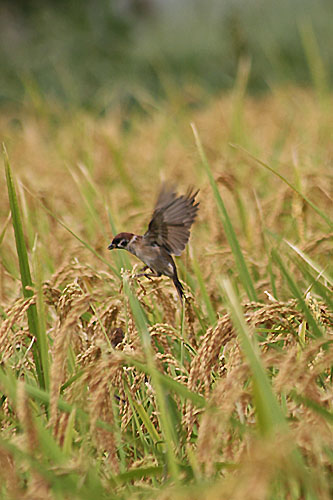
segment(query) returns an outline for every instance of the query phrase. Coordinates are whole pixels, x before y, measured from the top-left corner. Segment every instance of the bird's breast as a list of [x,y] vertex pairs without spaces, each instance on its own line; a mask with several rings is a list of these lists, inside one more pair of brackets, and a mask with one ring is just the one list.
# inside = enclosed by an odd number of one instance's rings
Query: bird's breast
[[146,265],[153,270],[159,273],[164,274],[168,276],[173,276],[174,270],[172,262],[172,258],[162,249],[158,246],[147,245],[144,241],[140,240],[135,240],[132,245],[129,245],[128,250],[141,260]]
[[160,250],[158,247],[154,247],[142,244],[141,242],[138,242],[138,244],[131,245],[130,250],[133,254],[143,261],[144,263],[150,267],[158,257],[160,252]]

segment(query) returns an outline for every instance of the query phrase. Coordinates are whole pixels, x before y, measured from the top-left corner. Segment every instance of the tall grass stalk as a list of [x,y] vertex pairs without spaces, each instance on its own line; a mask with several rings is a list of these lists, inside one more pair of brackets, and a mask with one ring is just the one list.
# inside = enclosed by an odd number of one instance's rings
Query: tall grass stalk
[[314,336],[317,337],[322,337],[323,333],[319,325],[311,313],[309,308],[306,303],[302,293],[299,289],[297,285],[277,252],[273,248],[272,253],[273,258],[279,267],[288,284],[293,295],[298,300],[299,304],[303,311]]
[[43,279],[41,254],[39,245],[38,238],[36,237],[33,249],[33,263],[35,279],[36,293],[36,304],[38,316],[38,323],[40,335],[39,336],[40,354],[42,362],[45,388],[48,391],[50,387],[49,350],[49,343],[47,335],[46,320],[46,311],[43,290]]
[[[258,347],[250,336],[241,307],[239,300],[231,284],[230,280],[223,279],[221,284],[226,296],[231,315],[245,356],[250,366],[253,378],[253,392],[259,429],[262,435],[266,437],[276,433],[281,433],[289,438],[292,443],[292,435],[284,415],[273,391],[267,375],[260,359]],[[301,454],[294,444],[292,444],[289,459],[293,470],[290,479],[294,476],[306,490],[310,499],[317,500],[313,486],[314,475],[308,472]]]
[[158,372],[155,366],[149,332],[147,326],[147,320],[140,304],[136,297],[130,289],[128,282],[125,277],[123,282],[125,294],[128,298],[130,305],[141,339],[142,345],[146,358],[147,365],[151,373],[152,384],[156,394],[157,405],[159,413],[158,417],[160,422],[162,434],[163,434],[166,451],[167,461],[170,475],[174,481],[178,482],[179,476],[179,472],[175,453],[174,449],[175,445],[172,438],[173,432],[171,427],[171,423],[168,417],[168,411],[166,405],[166,394],[160,383]]
[[[21,218],[13,179],[8,156],[5,145],[3,143],[3,151],[9,200],[12,217],[12,221],[14,232],[18,259],[19,263],[22,287],[22,292],[25,298],[29,298],[33,296],[33,283],[31,277],[27,248],[26,247]],[[33,353],[37,378],[40,387],[45,388],[48,384],[48,361],[46,332],[40,329],[36,304],[32,303],[27,311],[29,330],[36,340],[33,345]]]
[[248,269],[238,240],[226,208],[224,204],[216,183],[211,169],[204,151],[196,126],[192,123],[191,125],[201,161],[210,183],[218,210],[219,215],[227,237],[230,246],[232,250],[240,277],[241,282],[248,296],[249,300],[256,301],[257,297],[251,276]]
[[330,277],[327,272],[323,269],[316,263],[298,247],[287,240],[284,240],[287,245],[298,255],[302,258],[304,262],[317,273],[318,277],[324,279],[326,283],[332,287],[333,287],[333,278]]
[[256,410],[260,429],[263,434],[268,434],[280,428],[285,431],[287,428],[284,416],[273,392],[267,376],[260,360],[258,349],[254,342],[251,338],[246,324],[244,318],[239,300],[229,280],[223,279],[221,283],[223,289],[231,312],[232,318],[242,346],[245,355],[250,365],[253,375],[254,391],[256,402]]

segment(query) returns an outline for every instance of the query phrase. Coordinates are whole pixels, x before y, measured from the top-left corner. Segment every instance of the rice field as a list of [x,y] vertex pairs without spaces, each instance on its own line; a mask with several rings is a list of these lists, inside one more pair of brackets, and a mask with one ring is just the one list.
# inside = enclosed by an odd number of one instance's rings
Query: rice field
[[[293,87],[275,89],[269,94],[255,98],[246,95],[246,67],[232,92],[209,99],[197,89],[188,90],[187,98],[170,88],[168,100],[156,102],[144,96],[140,114],[115,108],[102,118],[78,109],[66,109],[38,97],[19,110],[9,109],[0,116],[0,131],[3,142],[2,195],[0,199],[0,385],[1,411],[0,460],[0,497],[6,499],[127,499],[192,500],[330,499],[333,495],[333,295],[333,210],[333,106],[332,95]],[[113,235],[123,230],[141,234],[146,230],[160,185],[165,181],[174,182],[181,193],[191,186],[199,189],[200,208],[187,249],[176,261],[187,299],[183,309],[171,280],[165,277],[150,280],[134,277],[141,263],[125,252],[107,252]]]

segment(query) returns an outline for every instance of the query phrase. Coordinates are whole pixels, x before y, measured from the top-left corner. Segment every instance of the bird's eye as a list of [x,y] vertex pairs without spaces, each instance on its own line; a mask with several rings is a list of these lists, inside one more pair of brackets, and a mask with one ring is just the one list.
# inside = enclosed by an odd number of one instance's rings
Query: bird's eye
[[125,248],[127,245],[127,240],[123,239],[119,242],[119,246]]

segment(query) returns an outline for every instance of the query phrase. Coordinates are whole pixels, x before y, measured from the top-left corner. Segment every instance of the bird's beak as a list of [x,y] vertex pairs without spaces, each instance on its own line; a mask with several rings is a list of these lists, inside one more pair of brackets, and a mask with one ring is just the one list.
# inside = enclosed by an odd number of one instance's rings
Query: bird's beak
[[108,247],[109,250],[111,250],[115,248],[116,248],[114,244],[112,242]]

